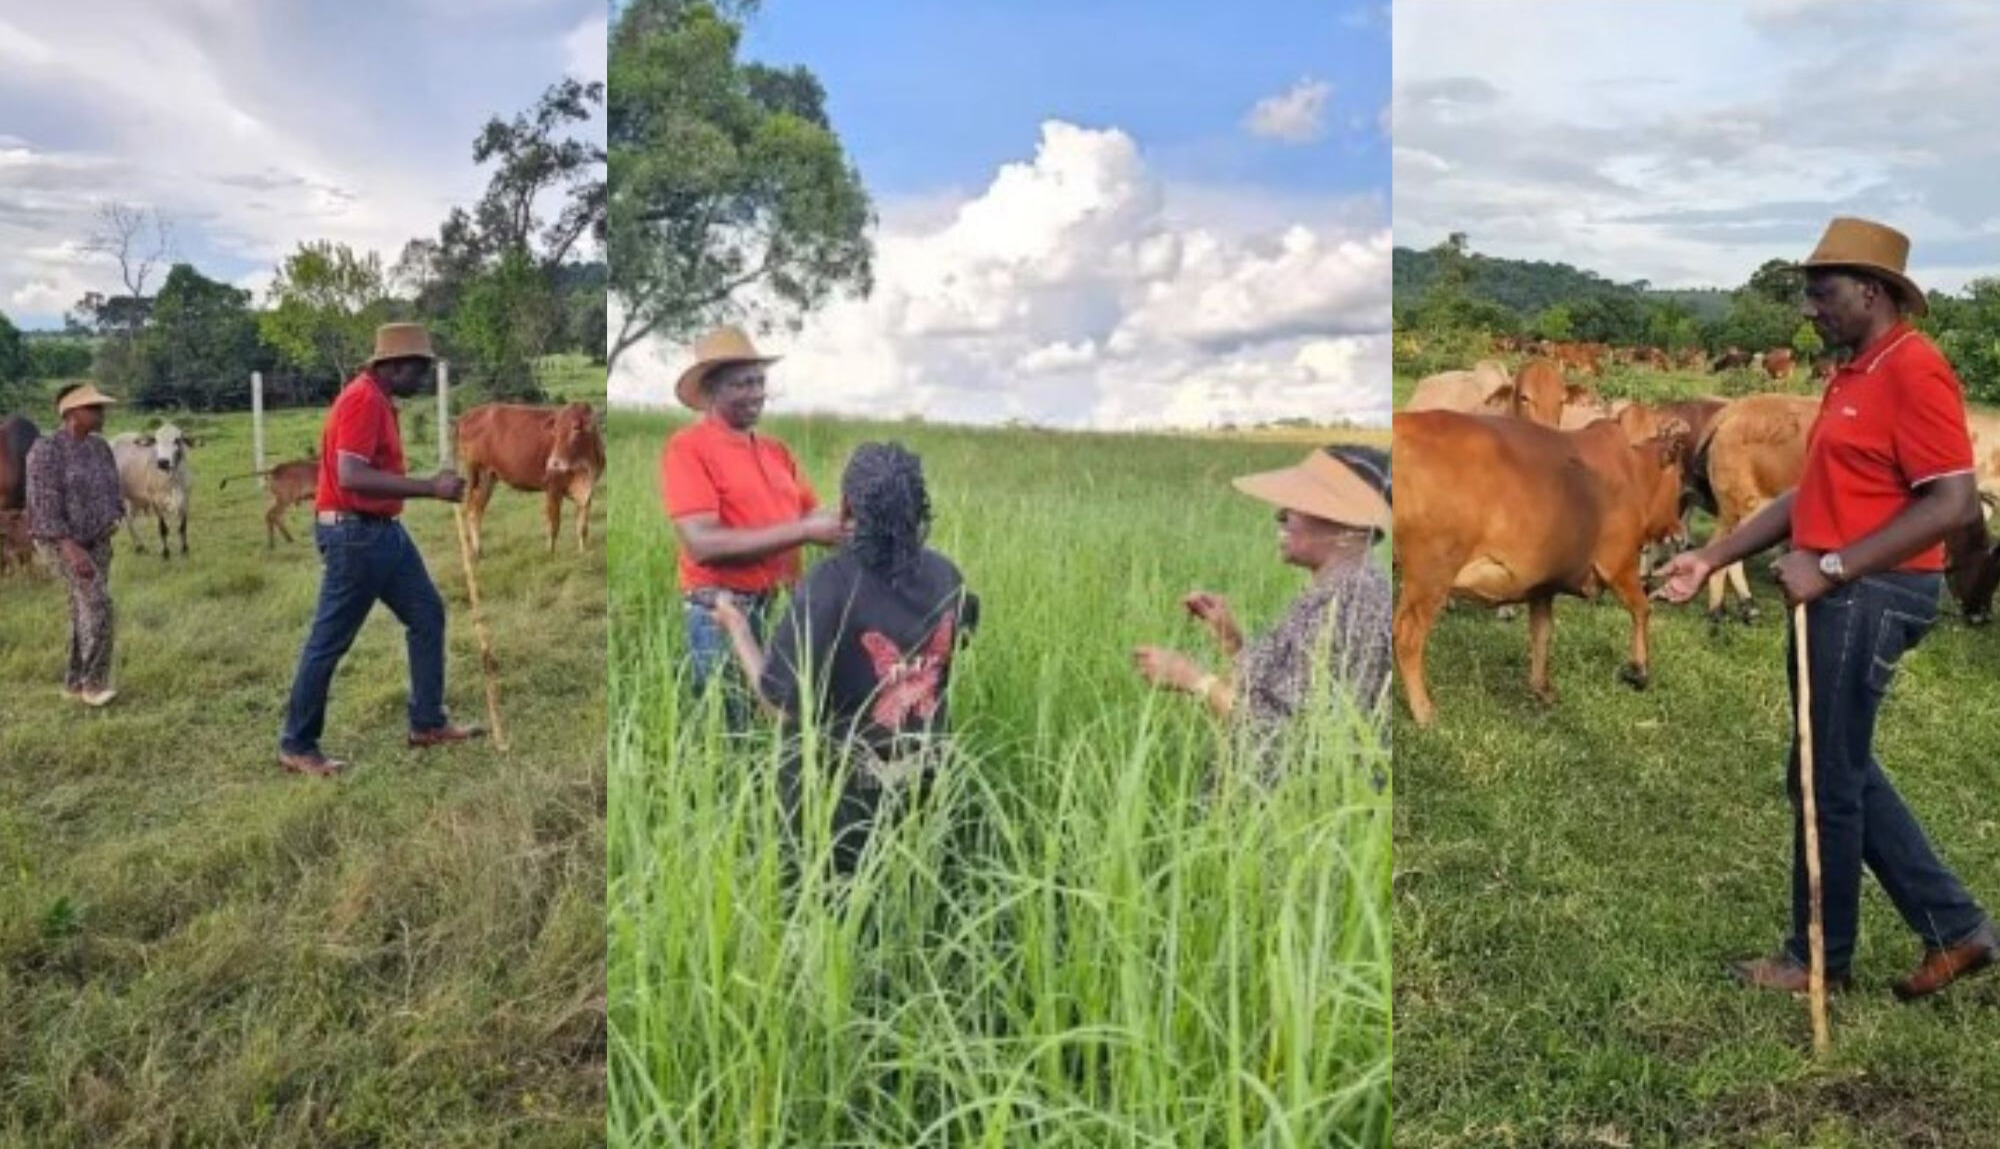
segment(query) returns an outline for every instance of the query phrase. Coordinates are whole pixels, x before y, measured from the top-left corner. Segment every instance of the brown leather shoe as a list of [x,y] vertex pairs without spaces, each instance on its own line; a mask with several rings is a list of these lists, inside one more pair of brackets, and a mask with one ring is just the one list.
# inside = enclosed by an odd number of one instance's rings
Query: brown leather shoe
[[[1796,960],[1786,952],[1773,956],[1732,963],[1731,972],[1738,981],[1748,987],[1803,995],[1810,992],[1810,972],[1807,965]],[[1828,970],[1826,978],[1828,991],[1844,991],[1850,987],[1850,973]]]
[[1993,925],[1989,922],[1967,940],[1947,949],[1927,951],[1915,972],[1891,987],[1898,1000],[1912,1001],[1940,991],[1957,980],[1980,971],[2000,961],[2000,939],[1996,939]]
[[349,765],[341,760],[328,758],[320,753],[296,754],[280,751],[279,763],[288,772],[316,777],[329,777],[337,775]]
[[408,736],[408,745],[414,748],[424,748],[433,746],[458,743],[483,737],[485,732],[482,728],[476,725],[462,726],[449,724],[439,728],[422,731],[411,731]]

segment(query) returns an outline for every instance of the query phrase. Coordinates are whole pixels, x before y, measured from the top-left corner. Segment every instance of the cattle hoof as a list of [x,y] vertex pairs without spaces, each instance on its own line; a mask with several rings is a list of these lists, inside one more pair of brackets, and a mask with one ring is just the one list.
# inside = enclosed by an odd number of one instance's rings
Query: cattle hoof
[[1618,675],[1620,680],[1638,690],[1643,690],[1648,687],[1650,680],[1649,672],[1631,663],[1626,663],[1620,669]]
[[1989,625],[1993,619],[1989,611],[1982,611],[1967,614],[1965,618],[1967,625],[1975,627],[1983,627]]
[[1551,687],[1538,689],[1531,687],[1530,691],[1533,697],[1544,706],[1552,707],[1558,704],[1557,692]]

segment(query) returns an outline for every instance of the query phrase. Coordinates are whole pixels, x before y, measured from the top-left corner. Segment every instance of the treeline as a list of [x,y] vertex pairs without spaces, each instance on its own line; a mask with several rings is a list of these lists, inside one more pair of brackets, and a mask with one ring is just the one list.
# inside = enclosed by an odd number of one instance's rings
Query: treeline
[[324,403],[365,361],[380,322],[426,321],[453,370],[453,383],[494,399],[533,401],[544,397],[536,366],[547,355],[575,351],[605,361],[608,269],[602,258],[580,259],[580,252],[606,250],[605,150],[599,143],[572,135],[604,101],[604,85],[565,79],[547,89],[534,107],[510,119],[491,118],[473,142],[473,162],[492,166],[488,187],[476,205],[452,209],[434,236],[410,239],[395,263],[330,241],[303,242],[281,261],[265,299],[170,259],[172,224],[158,213],[115,203],[101,209],[86,245],[117,263],[124,291],[87,294],[66,313],[64,332],[23,334],[0,315],[0,393],[11,405],[22,384],[87,375],[141,409],[231,410],[249,407],[251,372],[263,372],[268,404]]
[[[1425,252],[1398,247],[1393,254],[1395,330],[1423,336],[1411,342],[1423,350],[1408,358],[1399,352],[1399,368],[1422,373],[1443,366],[1466,366],[1487,349],[1495,336],[1601,343],[1622,347],[1657,347],[1672,353],[1698,347],[1711,356],[1731,347],[1753,352],[1788,347],[1805,357],[1825,350],[1800,311],[1802,281],[1786,259],[1769,259],[1736,289],[1658,290],[1643,280],[1624,284],[1567,264],[1494,258],[1471,251],[1465,233],[1457,233]],[[1917,323],[1949,355],[1973,399],[2000,404],[2000,277],[1976,280],[1961,294],[1927,293],[1931,313]]]

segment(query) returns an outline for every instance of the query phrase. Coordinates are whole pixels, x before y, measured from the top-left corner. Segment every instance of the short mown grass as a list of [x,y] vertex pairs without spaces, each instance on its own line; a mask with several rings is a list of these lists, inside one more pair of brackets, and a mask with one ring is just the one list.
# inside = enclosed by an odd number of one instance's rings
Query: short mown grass
[[[1927,1003],[1898,1005],[1887,987],[1915,964],[1920,945],[1869,881],[1854,993],[1832,999],[1833,1053],[1814,1062],[1805,1002],[1736,988],[1723,971],[1726,960],[1773,951],[1788,928],[1790,823],[1784,788],[1789,725],[1782,602],[1769,580],[1752,577],[1763,617],[1710,632],[1697,603],[1653,614],[1653,687],[1636,693],[1613,679],[1630,637],[1628,616],[1616,604],[1558,600],[1552,669],[1561,702],[1544,708],[1526,691],[1527,625],[1468,608],[1446,613],[1430,640],[1428,673],[1441,719],[1430,731],[1413,727],[1398,695],[1395,920],[1396,1144],[1415,1146],[2000,1146],[2000,975],[1966,983]],[[1967,628],[1948,604],[1938,628],[1907,658],[1880,719],[1876,751],[1945,857],[1991,909],[2000,903],[2000,732],[1988,718],[2000,708],[2000,633]],[[1668,377],[1679,395],[1701,383]]]
[[[605,550],[601,531],[581,556],[567,532],[554,558],[542,553],[539,498],[507,492],[494,497],[478,581],[501,670],[501,699],[511,752],[484,745],[418,752],[403,747],[407,675],[402,631],[384,609],[373,615],[336,677],[325,747],[357,763],[350,776],[329,782],[283,775],[274,760],[285,697],[318,591],[308,507],[291,512],[297,544],[266,551],[258,484],[217,480],[252,468],[248,416],[175,417],[204,443],[195,453],[190,561],[134,553],[121,529],[111,579],[119,616],[115,704],[95,713],[59,697],[67,626],[62,584],[52,576],[0,582],[0,1145],[593,1145],[604,1131],[604,912]],[[451,514],[442,503],[412,502],[405,518],[450,609],[447,700],[456,718],[485,721],[477,652]],[[318,439],[319,411],[281,411],[268,420],[271,458],[296,458]],[[429,470],[436,448],[403,417],[413,470]],[[107,433],[139,426],[140,416],[118,412]]]
[[812,421],[773,423],[829,500],[851,447],[867,439],[897,438],[923,455],[937,515],[933,544],[958,562],[983,602],[983,627],[956,666],[954,712],[960,749],[934,799],[884,831],[853,885],[840,892],[816,877],[787,894],[768,739],[732,749],[679,680],[682,634],[671,537],[654,478],[669,419],[614,412],[611,912],[611,1142],[631,1146],[1387,1146],[1389,1139],[1388,801],[1367,783],[1388,765],[1383,750],[1345,751],[1347,731],[1326,731],[1273,792],[1230,786],[1212,807],[1197,800],[1203,774],[1217,752],[1214,729],[1183,699],[1152,695],[1131,671],[1130,648],[1148,642],[1203,649],[1177,599],[1197,586],[1229,593],[1250,627],[1265,627],[1305,580],[1275,559],[1269,514],[1227,487],[1228,476],[1297,461],[1300,446]]

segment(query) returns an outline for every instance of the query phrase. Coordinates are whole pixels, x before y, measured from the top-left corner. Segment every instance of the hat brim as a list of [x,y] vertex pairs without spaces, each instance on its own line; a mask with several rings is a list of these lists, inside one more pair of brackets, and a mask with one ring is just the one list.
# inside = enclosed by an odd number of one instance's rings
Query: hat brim
[[1373,489],[1343,466],[1328,475],[1309,473],[1300,466],[1234,478],[1231,485],[1244,494],[1283,509],[1296,511],[1329,521],[1365,528],[1388,530],[1392,520],[1391,506]]
[[1802,273],[1813,271],[1858,271],[1877,277],[1885,281],[1902,294],[1911,315],[1921,317],[1928,313],[1928,302],[1925,294],[1907,275],[1877,264],[1861,262],[1828,260],[1820,261],[1807,261],[1790,264],[1790,269]]
[[696,411],[706,411],[706,404],[702,400],[701,385],[709,373],[720,367],[735,364],[749,363],[767,365],[781,361],[782,356],[751,356],[747,357],[725,357],[698,361],[685,370],[677,381],[675,388],[676,397],[683,406]]
[[88,407],[98,407],[116,405],[118,401],[93,390],[87,394],[67,397],[58,403],[56,413],[60,416],[72,410]]

